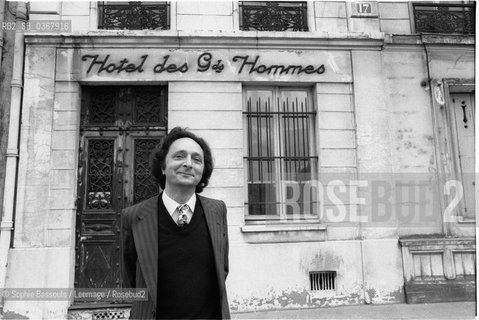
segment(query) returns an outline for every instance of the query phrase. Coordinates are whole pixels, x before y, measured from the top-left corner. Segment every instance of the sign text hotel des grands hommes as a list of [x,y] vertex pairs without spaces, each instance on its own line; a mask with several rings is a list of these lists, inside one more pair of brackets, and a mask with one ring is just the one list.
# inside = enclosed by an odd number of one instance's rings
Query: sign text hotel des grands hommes
[[198,53],[196,59],[190,59],[172,54],[164,54],[157,55],[143,54],[137,58],[125,57],[114,57],[106,51],[104,54],[85,54],[80,57],[85,65],[83,67],[87,75],[123,74],[146,73],[152,72],[155,74],[183,74],[195,72],[200,73],[220,74],[228,68],[239,75],[247,74],[251,75],[267,75],[271,76],[294,75],[318,75],[323,74],[326,70],[325,65],[321,63],[271,63],[262,61],[262,55],[243,54],[239,54],[228,56],[215,57],[213,53],[208,52]]

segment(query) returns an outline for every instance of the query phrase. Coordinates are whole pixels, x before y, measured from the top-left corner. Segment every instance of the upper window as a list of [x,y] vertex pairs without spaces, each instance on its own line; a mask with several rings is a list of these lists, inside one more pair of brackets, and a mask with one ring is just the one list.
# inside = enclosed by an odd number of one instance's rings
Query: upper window
[[470,34],[474,34],[475,30],[475,4],[464,4],[432,3],[413,3],[415,27],[417,33],[447,33]]
[[99,86],[97,87],[85,87],[85,93],[83,96],[83,108],[81,116],[81,122],[84,127],[103,127],[104,129],[108,127],[121,127],[125,129],[142,126],[167,128],[167,118],[168,92],[166,86],[129,86],[125,87],[113,86]]
[[98,3],[99,19],[98,29],[118,29],[141,30],[145,29],[156,30],[166,30],[170,29],[170,5],[166,2],[109,2],[102,2]]
[[307,218],[318,214],[317,205],[313,183],[317,180],[317,160],[314,135],[314,125],[315,113],[313,109],[309,90],[299,88],[267,87],[255,89],[247,89],[245,93],[245,126],[247,134],[246,157],[245,157],[248,197],[247,201],[248,215],[251,219],[257,218],[264,219],[283,219],[302,217]]
[[307,18],[307,2],[277,1],[244,1],[239,3],[240,13],[240,30],[251,31],[255,30],[260,31],[308,31]]

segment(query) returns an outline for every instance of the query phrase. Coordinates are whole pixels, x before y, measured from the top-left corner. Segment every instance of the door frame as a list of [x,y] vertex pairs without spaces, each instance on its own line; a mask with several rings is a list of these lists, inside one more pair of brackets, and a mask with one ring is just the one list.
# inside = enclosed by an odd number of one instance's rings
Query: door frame
[[475,88],[474,79],[435,79],[431,80],[431,90],[433,123],[436,151],[437,176],[439,184],[439,196],[441,212],[443,219],[443,230],[445,236],[472,236],[471,232],[474,232],[475,220],[465,219],[462,215],[462,201],[448,214],[447,207],[454,201],[455,191],[448,194],[445,193],[445,187],[447,182],[453,180],[462,181],[460,167],[458,159],[455,127],[452,122],[454,120],[451,99],[451,93],[460,92],[474,92]]

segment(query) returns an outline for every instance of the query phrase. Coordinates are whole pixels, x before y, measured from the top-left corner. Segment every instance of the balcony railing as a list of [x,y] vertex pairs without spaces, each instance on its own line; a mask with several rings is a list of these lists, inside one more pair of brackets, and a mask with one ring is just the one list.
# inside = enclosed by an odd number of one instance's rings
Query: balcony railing
[[414,16],[416,32],[419,33],[446,33],[469,34],[475,34],[475,4],[462,4],[418,3],[413,5],[414,7]]
[[255,30],[260,31],[308,31],[307,20],[307,2],[263,1],[244,1],[239,3],[240,15],[240,30],[249,31]]
[[99,16],[99,29],[117,29],[140,30],[146,29],[155,30],[168,30],[170,27],[170,8],[169,3],[163,2],[101,2],[98,4]]

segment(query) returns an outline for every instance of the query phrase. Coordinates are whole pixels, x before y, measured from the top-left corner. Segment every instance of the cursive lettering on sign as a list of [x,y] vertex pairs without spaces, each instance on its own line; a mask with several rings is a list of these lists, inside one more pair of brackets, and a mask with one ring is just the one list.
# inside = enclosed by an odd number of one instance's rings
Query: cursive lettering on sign
[[[318,65],[299,65],[293,64],[289,65],[279,64],[271,64],[271,65],[260,63],[260,56],[251,57],[248,55],[236,55],[231,60],[240,64],[236,72],[238,75],[244,72],[251,75],[257,74],[278,75],[322,74],[326,71],[324,64]],[[89,62],[86,73],[94,72],[95,69],[97,74],[104,73],[115,73],[119,74],[123,72],[128,73],[136,72],[141,73],[145,71],[144,67],[149,55],[142,55],[138,61],[132,62],[127,58],[111,62],[111,54],[106,54],[103,58],[98,54],[82,55],[82,61]],[[196,61],[196,72],[209,72],[221,73],[225,68],[225,64],[222,59],[214,59],[213,54],[206,52],[199,55]],[[190,69],[187,61],[182,64],[172,63],[173,58],[168,54],[163,56],[161,61],[152,67],[146,67],[155,73],[187,73]],[[231,66],[230,62],[226,61],[227,66]]]
[[209,70],[210,68],[216,72],[217,73],[221,73],[224,68],[224,63],[223,65],[222,60],[218,60],[215,64],[211,65],[212,57],[213,57],[211,53],[203,53],[198,57],[197,62],[198,67],[197,70],[199,72],[205,72]]
[[111,55],[106,55],[106,57],[102,60],[99,59],[99,55],[82,55],[82,61],[86,61],[91,58],[92,60],[87,71],[88,74],[92,70],[93,66],[97,65],[99,66],[97,72],[99,74],[104,71],[108,73],[112,73],[115,72],[119,73],[124,71],[128,73],[137,72],[143,72],[143,66],[145,62],[148,57],[148,55],[141,56],[141,61],[137,66],[133,63],[129,63],[129,60],[125,58],[121,60],[118,64],[114,63],[107,63]]
[[276,75],[279,72],[280,75],[285,74],[302,74],[300,73],[312,74],[314,73],[321,74],[325,72],[325,68],[323,64],[317,67],[310,65],[304,67],[301,65],[269,65],[269,66],[262,64],[258,63],[260,57],[258,56],[252,61],[248,55],[246,56],[233,56],[233,62],[242,61],[240,68],[238,72],[240,75],[245,67],[249,68],[249,74],[256,73],[263,74],[263,73]]
[[180,72],[185,74],[188,70],[188,65],[185,61],[184,65],[178,66],[175,64],[167,64],[167,62],[170,57],[170,55],[166,55],[162,58],[164,59],[162,63],[158,63],[154,68],[153,71],[156,73],[161,73],[165,71],[169,73]]

